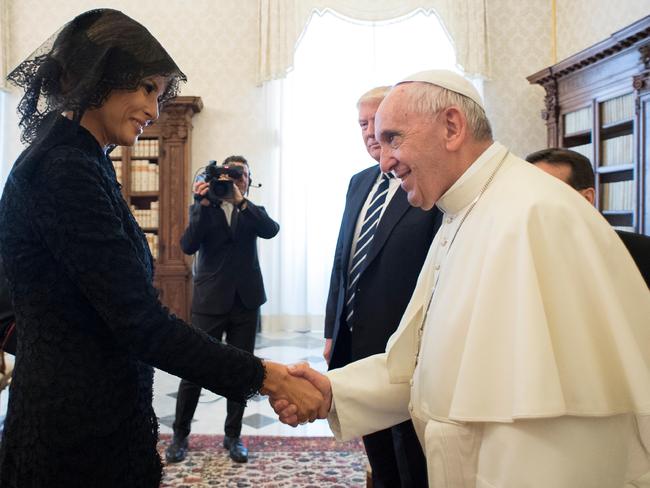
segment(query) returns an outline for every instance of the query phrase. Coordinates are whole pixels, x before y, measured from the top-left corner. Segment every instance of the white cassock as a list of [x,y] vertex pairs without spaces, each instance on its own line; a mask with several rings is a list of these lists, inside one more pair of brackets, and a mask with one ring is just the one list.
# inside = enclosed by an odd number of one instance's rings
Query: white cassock
[[373,432],[412,418],[427,457],[430,487],[530,488],[608,488],[649,486],[650,410],[650,293],[624,245],[603,217],[572,188],[508,152],[502,145],[494,142],[437,203],[445,218],[432,244],[413,295],[398,328],[389,341],[385,352],[328,373],[335,399],[329,422],[337,438],[347,439]]

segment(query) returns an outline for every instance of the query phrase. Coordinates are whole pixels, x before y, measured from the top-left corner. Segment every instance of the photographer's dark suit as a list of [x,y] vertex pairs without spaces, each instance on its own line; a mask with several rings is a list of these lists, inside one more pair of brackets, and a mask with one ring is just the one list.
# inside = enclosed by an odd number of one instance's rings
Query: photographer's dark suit
[[[441,215],[437,207],[427,212],[409,205],[406,193],[399,187],[381,217],[366,259],[365,267],[356,284],[352,324],[346,323],[344,309],[351,249],[357,221],[368,196],[379,176],[379,166],[375,165],[353,176],[348,189],[345,208],[338,238],[325,316],[325,338],[333,338],[329,367],[335,369],[362,358],[385,351],[387,341],[398,325],[411,296],[434,235],[440,225]],[[387,470],[384,479],[399,479],[395,462],[400,465],[399,471],[412,474],[414,479],[400,483],[406,486],[426,486],[426,463],[410,420],[397,426],[364,437],[364,444],[374,470]]]
[[[272,238],[279,232],[279,225],[268,216],[264,208],[247,201],[245,210],[233,209],[229,226],[224,209],[219,205],[204,206],[197,202],[190,207],[190,222],[181,239],[181,250],[190,255],[199,252],[195,268],[192,308],[192,324],[221,341],[224,333],[229,344],[252,353],[254,349],[255,337],[259,316],[259,307],[266,301],[266,297],[257,252],[257,237]],[[183,379],[179,385],[173,434],[181,439],[189,436],[191,423],[202,388]],[[240,437],[244,405],[228,400],[225,427],[225,436]]]

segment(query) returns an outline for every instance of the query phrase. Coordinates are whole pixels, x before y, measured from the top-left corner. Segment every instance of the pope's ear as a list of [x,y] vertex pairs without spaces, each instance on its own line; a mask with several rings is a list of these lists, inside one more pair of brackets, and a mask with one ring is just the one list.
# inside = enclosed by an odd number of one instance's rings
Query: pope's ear
[[455,106],[451,106],[444,110],[443,114],[445,127],[445,145],[447,150],[451,152],[457,151],[461,147],[465,140],[467,135],[467,120],[464,114]]

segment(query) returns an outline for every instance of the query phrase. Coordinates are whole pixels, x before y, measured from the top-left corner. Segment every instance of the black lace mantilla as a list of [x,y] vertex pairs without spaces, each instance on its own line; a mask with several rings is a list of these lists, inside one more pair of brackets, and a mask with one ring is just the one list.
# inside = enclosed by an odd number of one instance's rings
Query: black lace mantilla
[[80,15],[67,24],[50,38],[8,75],[7,80],[26,91],[18,106],[23,143],[32,143],[38,134],[49,127],[45,122],[52,113],[57,115],[65,111],[72,111],[78,119],[86,109],[101,106],[112,89],[136,89],[144,78],[157,75],[167,78],[169,82],[160,100],[161,105],[178,94],[179,81],[187,81],[185,76],[162,46],[145,27],[119,11],[108,9],[96,9]]

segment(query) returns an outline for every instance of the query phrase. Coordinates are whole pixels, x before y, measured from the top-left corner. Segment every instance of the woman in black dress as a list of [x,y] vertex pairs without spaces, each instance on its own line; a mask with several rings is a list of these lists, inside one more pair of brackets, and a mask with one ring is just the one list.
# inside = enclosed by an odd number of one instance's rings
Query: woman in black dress
[[[144,236],[124,200],[111,163],[106,154],[114,145],[132,146],[144,127],[158,117],[159,104],[173,97],[185,76],[146,28],[120,12],[106,9],[85,12],[71,21],[9,75],[8,79],[26,91],[19,105],[23,141],[29,145],[16,162],[8,178],[0,204],[0,251],[13,295],[17,324],[17,355],[0,455],[0,487],[122,487],[145,488],[159,486],[162,469],[156,449],[158,425],[152,406],[153,367],[157,367],[237,401],[244,401],[260,390],[278,396],[298,379],[287,376],[285,367],[222,344],[174,317],[162,306],[152,285],[153,261]],[[301,420],[314,419],[320,396],[306,383],[301,384],[304,394],[286,393],[295,403],[305,404],[309,413]]]

